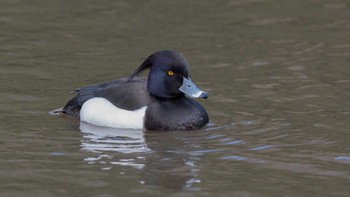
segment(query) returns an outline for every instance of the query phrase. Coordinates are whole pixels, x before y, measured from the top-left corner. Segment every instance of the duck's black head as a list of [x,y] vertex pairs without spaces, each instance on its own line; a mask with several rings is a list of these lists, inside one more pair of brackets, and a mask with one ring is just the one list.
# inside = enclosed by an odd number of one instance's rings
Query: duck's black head
[[149,56],[141,65],[128,79],[131,80],[139,73],[145,69],[150,67],[150,72],[148,77],[147,86],[148,91],[154,96],[168,99],[177,97],[185,94],[191,97],[198,98],[207,98],[208,94],[200,90],[196,85],[192,83],[188,70],[189,66],[187,61],[182,55],[175,51],[169,50],[162,50],[164,51],[159,51]]

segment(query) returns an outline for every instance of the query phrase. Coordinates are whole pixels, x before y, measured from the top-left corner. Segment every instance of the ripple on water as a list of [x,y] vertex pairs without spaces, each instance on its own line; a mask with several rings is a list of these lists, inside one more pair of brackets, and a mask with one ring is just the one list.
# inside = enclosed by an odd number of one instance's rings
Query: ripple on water
[[[344,166],[340,166],[337,170],[329,168],[329,162],[344,164],[346,165],[350,163],[350,157],[347,155],[333,156],[326,153],[321,154],[317,149],[321,149],[334,145],[327,137],[320,135],[316,137],[309,137],[307,130],[299,128],[283,119],[260,118],[254,119],[255,116],[250,116],[252,120],[246,120],[232,124],[231,130],[221,129],[231,127],[228,125],[219,127],[215,125],[212,126],[218,128],[215,133],[211,133],[207,136],[211,147],[221,147],[214,150],[220,153],[215,156],[219,159],[230,162],[248,163],[252,165],[258,165],[261,167],[273,170],[282,170],[310,175],[325,176],[333,176],[349,178]],[[324,129],[328,130],[333,129],[325,124],[315,123],[314,125],[310,125],[310,129],[314,126],[320,129]],[[208,133],[213,130],[207,129]],[[203,151],[204,154],[211,153]]]
[[350,156],[338,156],[334,158],[336,161],[342,162],[350,164]]

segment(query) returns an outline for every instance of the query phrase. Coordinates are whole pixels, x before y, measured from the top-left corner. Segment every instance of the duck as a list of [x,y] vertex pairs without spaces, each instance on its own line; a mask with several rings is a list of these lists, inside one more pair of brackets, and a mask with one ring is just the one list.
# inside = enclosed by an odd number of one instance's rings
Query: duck
[[[198,130],[204,127],[209,121],[208,114],[201,104],[194,100],[196,98],[208,99],[208,94],[197,87],[192,81],[189,71],[189,64],[183,55],[176,51],[172,50],[162,50],[154,53],[147,57],[138,68],[127,77],[105,82],[100,84],[92,85],[76,89],[72,92],[76,95],[68,101],[61,111],[62,113],[80,120],[80,121],[98,126],[105,127],[125,129],[137,129],[161,131],[178,130]],[[148,77],[138,76],[144,71],[149,69]]]

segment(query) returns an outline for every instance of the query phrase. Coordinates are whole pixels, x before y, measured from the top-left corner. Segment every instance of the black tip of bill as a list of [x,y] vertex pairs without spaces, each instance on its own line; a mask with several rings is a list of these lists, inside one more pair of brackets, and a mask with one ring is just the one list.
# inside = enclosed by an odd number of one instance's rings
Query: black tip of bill
[[207,99],[208,98],[208,94],[206,92],[202,92],[202,94],[198,97],[201,98]]

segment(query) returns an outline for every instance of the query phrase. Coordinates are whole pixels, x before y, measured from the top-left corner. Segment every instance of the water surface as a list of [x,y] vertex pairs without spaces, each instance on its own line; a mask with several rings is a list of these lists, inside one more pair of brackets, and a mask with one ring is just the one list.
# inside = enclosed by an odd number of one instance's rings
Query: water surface
[[[350,196],[350,149],[349,145],[350,111],[350,57],[350,4],[346,0],[328,1],[323,0],[309,1],[242,0],[220,1],[89,1],[5,1],[0,2],[0,131],[1,135],[0,170],[0,196],[165,196]],[[129,75],[149,54],[161,49],[173,49],[181,52],[189,60],[192,77],[198,86],[209,93],[209,100],[198,100],[207,110],[210,117],[210,124],[200,131],[182,132],[156,132],[137,130],[122,130],[97,127],[72,120],[49,116],[48,111],[62,106],[72,96],[68,94],[72,89]]]

